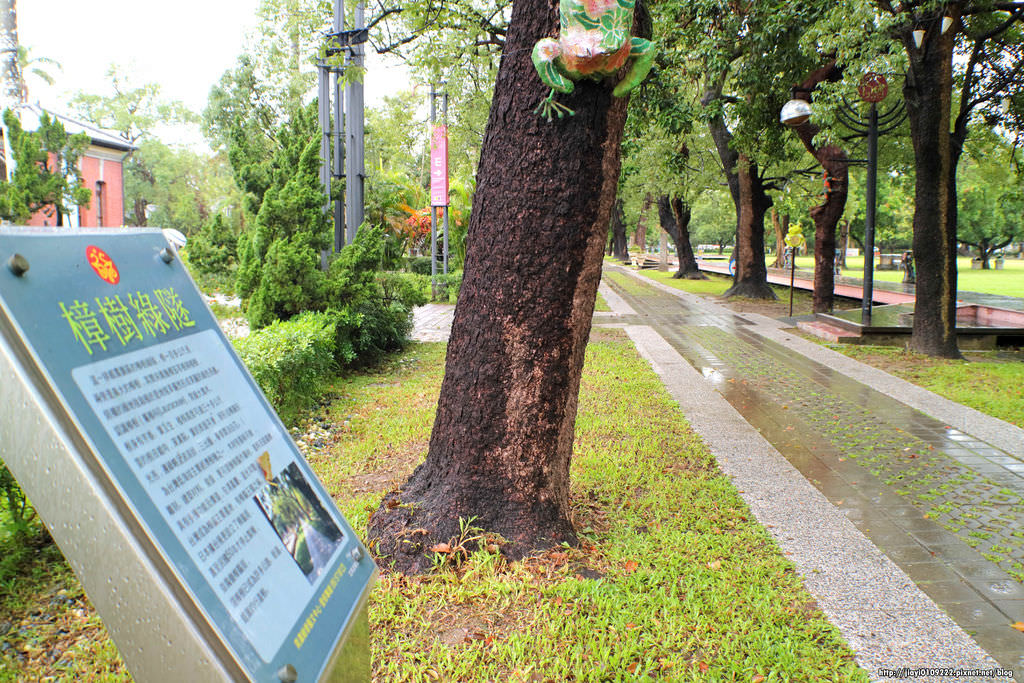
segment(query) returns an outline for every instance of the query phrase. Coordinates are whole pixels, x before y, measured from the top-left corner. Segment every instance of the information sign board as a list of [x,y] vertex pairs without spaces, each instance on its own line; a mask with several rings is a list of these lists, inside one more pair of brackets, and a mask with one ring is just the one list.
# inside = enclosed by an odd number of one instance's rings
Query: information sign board
[[0,228],[0,311],[7,342],[15,346],[87,445],[78,456],[95,460],[143,533],[140,544],[153,547],[176,584],[169,589],[193,602],[191,612],[202,616],[198,631],[214,634],[251,681],[284,681],[293,670],[304,680],[319,680],[326,672],[348,626],[362,607],[377,570],[371,558],[311,470],[223,334],[176,255],[158,230],[64,231]]

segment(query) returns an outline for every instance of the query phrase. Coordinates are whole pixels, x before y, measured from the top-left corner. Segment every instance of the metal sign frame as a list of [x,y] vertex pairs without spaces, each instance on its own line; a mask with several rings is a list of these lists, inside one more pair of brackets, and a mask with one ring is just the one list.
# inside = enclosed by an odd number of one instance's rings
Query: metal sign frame
[[[0,228],[0,371],[0,453],[43,519],[100,613],[132,673],[140,680],[366,680],[369,670],[365,603],[378,569],[314,475],[223,334],[184,268],[158,230],[64,231]],[[205,459],[226,474],[206,477],[209,491],[219,492],[241,483],[223,480],[233,475],[248,483],[235,498],[255,532],[234,558],[239,580],[264,597],[247,615],[229,607],[225,589],[213,586],[208,564],[197,561],[192,537],[168,523],[192,499],[172,491],[173,504],[160,511],[153,498],[161,472],[199,460],[180,444],[153,466],[152,482],[127,462],[126,449],[147,433],[162,445],[204,438],[210,442]],[[97,306],[157,291],[175,293],[180,326],[121,334],[106,328],[111,351],[102,355],[77,336],[67,309],[93,300]],[[153,423],[143,432],[136,414],[100,406],[95,402],[127,391],[117,408],[141,405],[142,398],[163,392],[163,405],[176,408],[162,442]],[[285,536],[273,504],[275,491],[291,491],[308,556],[299,558],[299,533],[293,525]],[[210,534],[228,540],[237,529],[198,503],[187,513]],[[185,374],[176,382],[166,379],[183,367],[207,369],[187,376],[212,378],[202,385],[214,399],[202,402],[183,392]],[[236,437],[221,449],[220,438],[247,425],[256,425],[270,440]],[[230,400],[219,430],[211,407]],[[315,535],[321,536],[316,572],[309,569]],[[259,459],[265,484],[255,473],[257,445],[270,444]],[[265,553],[258,572],[241,560]],[[329,539],[316,532],[334,527]],[[149,374],[130,374],[143,367]]]

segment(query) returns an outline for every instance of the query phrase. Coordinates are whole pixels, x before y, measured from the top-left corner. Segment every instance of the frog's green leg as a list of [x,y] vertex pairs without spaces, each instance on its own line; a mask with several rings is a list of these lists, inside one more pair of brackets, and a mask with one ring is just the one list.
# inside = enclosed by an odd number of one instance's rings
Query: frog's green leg
[[568,107],[559,103],[554,100],[556,90],[552,89],[548,97],[541,101],[533,112],[545,117],[550,122],[555,114],[560,119],[567,115],[574,116],[575,112]]
[[623,97],[639,85],[648,74],[658,53],[657,44],[642,38],[632,36],[630,46],[630,57],[635,59],[629,71],[618,84],[613,91],[613,95],[617,97]]
[[574,111],[554,100],[556,92],[565,93],[571,93],[574,89],[574,83],[561,72],[558,67],[558,61],[561,55],[561,48],[557,40],[546,38],[537,42],[532,54],[532,60],[539,76],[543,83],[549,86],[551,90],[548,97],[542,101],[534,111],[550,121],[555,114],[559,119],[567,115],[574,115]]
[[561,57],[561,48],[557,41],[551,38],[546,38],[537,42],[532,53],[532,60],[538,75],[544,84],[556,91],[564,93],[571,93],[574,88],[574,83],[559,71],[555,62]]

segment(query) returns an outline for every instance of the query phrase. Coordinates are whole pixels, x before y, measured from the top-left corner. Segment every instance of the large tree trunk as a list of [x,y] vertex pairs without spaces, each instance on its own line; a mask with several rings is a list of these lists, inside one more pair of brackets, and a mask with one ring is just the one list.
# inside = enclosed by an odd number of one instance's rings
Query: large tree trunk
[[954,30],[941,35],[934,31],[928,33],[922,49],[916,49],[908,30],[904,40],[910,66],[904,93],[915,156],[915,209],[913,223],[913,251],[917,270],[914,318],[910,345],[913,350],[932,356],[958,358],[955,315],[957,283],[956,248],[957,205],[956,196],[956,168],[961,150],[951,135],[952,65]]
[[706,279],[705,275],[700,271],[690,243],[690,237],[688,229],[691,216],[691,208],[678,197],[670,199],[667,195],[661,195],[657,202],[660,223],[663,230],[669,235],[676,247],[678,262],[677,272],[673,275],[673,279]]
[[623,209],[621,200],[615,201],[611,224],[611,228],[612,256],[617,259],[625,263],[629,263],[628,243],[625,228]]
[[547,93],[531,65],[530,54],[535,41],[551,34],[558,22],[557,4],[541,0],[514,0],[510,25],[483,144],[469,232],[463,283],[454,317],[443,382],[427,459],[398,491],[388,494],[369,522],[368,534],[385,567],[409,573],[430,568],[429,549],[458,535],[460,518],[508,540],[502,552],[516,559],[534,550],[576,541],[569,510],[569,474],[581,371],[601,269],[602,253],[616,191],[620,164],[619,152],[627,100],[612,100],[610,83],[579,82],[573,95],[560,97],[576,114],[549,124],[532,110]]
[[841,223],[839,228],[838,245],[839,250],[837,258],[837,265],[842,268],[847,268],[846,257],[848,247],[849,249],[850,229],[850,221],[846,220]]
[[[795,130],[805,147],[816,159],[824,170],[825,190],[823,202],[809,211],[815,226],[815,267],[813,297],[813,312],[818,313],[830,312],[833,306],[836,236],[836,229],[845,209],[848,193],[848,159],[844,150],[836,145],[829,145],[818,148],[813,141],[820,129],[808,121],[796,127]],[[841,76],[833,61],[813,72],[800,86],[801,91],[810,93],[824,80],[837,80]]]
[[[638,247],[642,253],[646,252],[646,237],[647,223],[649,215],[649,210],[653,202],[652,194],[648,193],[645,196],[637,219],[636,228],[634,232],[634,246]],[[626,263],[629,260],[627,255]]]
[[[766,193],[756,166],[731,147],[732,135],[721,113],[708,120],[709,131],[716,146],[736,210],[737,221],[736,256],[736,270],[732,287],[725,292],[726,296],[743,296],[751,298],[776,299],[776,295],[767,282],[767,272],[764,249],[764,217],[771,204],[771,200]],[[723,84],[718,81],[709,87],[702,98],[702,105],[707,106],[721,96]]]
[[775,237],[776,244],[775,248],[776,256],[775,260],[770,267],[775,268],[785,268],[785,244],[784,239],[787,232],[788,232],[789,218],[788,214],[780,217],[777,211],[773,208],[770,213]]
[[764,223],[765,215],[771,205],[771,200],[766,191],[757,166],[744,155],[740,155],[737,165],[737,173],[739,189],[739,207],[736,250],[736,268],[733,285],[723,294],[727,296],[740,296],[757,299],[777,299],[776,295],[767,282],[767,269],[765,261],[764,236],[765,230]]
[[21,102],[22,94],[22,80],[18,58],[19,41],[18,37],[16,0],[0,0],[0,80],[0,113],[6,108],[13,108]]

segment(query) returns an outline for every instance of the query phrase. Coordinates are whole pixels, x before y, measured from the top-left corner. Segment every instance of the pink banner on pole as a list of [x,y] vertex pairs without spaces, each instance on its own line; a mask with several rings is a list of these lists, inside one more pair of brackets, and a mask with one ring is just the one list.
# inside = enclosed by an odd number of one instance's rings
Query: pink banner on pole
[[448,149],[447,129],[445,125],[439,125],[434,128],[431,138],[430,172],[431,184],[431,206],[445,206],[449,205]]

